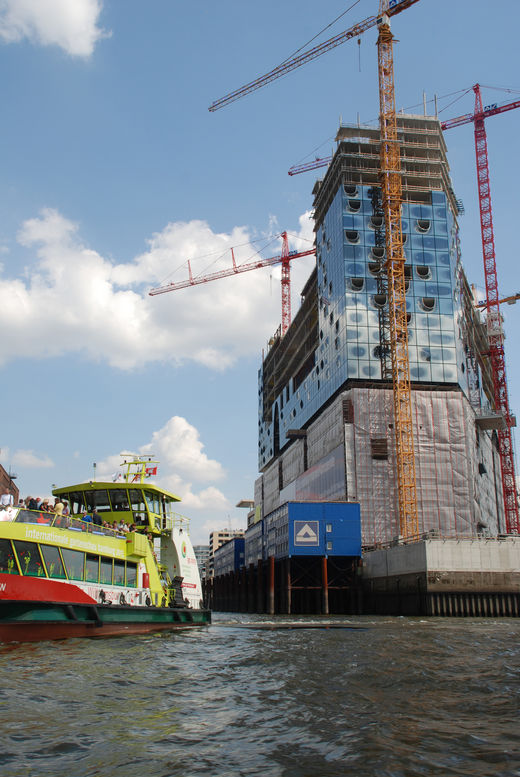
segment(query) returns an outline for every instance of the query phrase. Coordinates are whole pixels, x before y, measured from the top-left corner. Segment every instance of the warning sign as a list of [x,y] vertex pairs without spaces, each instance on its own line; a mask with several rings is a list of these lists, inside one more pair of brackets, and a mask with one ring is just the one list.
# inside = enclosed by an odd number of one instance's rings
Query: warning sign
[[294,521],[294,546],[319,546],[319,521],[310,520],[312,521]]

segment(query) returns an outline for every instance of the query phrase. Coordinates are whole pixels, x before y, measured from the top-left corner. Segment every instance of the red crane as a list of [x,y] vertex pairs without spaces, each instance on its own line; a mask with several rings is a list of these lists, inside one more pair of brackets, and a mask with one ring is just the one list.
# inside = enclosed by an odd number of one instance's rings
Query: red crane
[[231,247],[232,267],[208,274],[193,276],[190,262],[188,262],[189,279],[179,282],[175,282],[151,289],[148,295],[153,296],[223,278],[264,267],[281,264],[282,323],[281,328],[282,337],[285,334],[291,323],[290,267],[290,262],[294,259],[315,254],[314,248],[299,252],[295,251],[289,251],[287,232],[283,232],[280,236],[282,240],[282,250],[280,255],[237,265],[235,260],[233,248]]
[[[477,174],[486,292],[487,328],[489,343],[489,353],[492,369],[495,405],[496,412],[504,416],[505,429],[498,431],[498,435],[505,514],[506,533],[520,534],[520,528],[511,427],[513,423],[509,407],[504,350],[504,336],[500,311],[492,215],[486,133],[485,126],[485,111],[483,107],[479,83],[473,87],[475,95],[475,108],[474,115],[466,121],[474,121]],[[502,112],[495,106],[494,113]]]

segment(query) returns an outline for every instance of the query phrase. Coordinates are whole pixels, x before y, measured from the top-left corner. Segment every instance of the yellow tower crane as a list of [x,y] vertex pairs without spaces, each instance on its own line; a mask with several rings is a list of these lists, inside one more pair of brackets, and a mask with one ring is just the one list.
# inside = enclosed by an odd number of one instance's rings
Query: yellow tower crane
[[392,364],[398,493],[400,534],[405,540],[418,537],[418,521],[410,372],[409,367],[407,317],[406,311],[403,243],[401,223],[402,191],[400,165],[400,152],[397,135],[393,62],[393,38],[390,28],[390,18],[415,4],[420,0],[380,0],[378,17],[372,16],[313,48],[286,60],[277,68],[215,101],[208,109],[213,112],[243,97],[351,39],[356,38],[376,24],[379,30],[378,45],[380,107],[380,177],[386,234],[386,269],[388,281],[390,347]]
[[411,387],[408,347],[407,313],[406,306],[403,240],[401,218],[402,195],[400,153],[398,139],[395,100],[393,56],[393,36],[390,29],[390,19],[385,12],[388,6],[388,0],[381,0],[378,24],[379,33],[377,42],[380,104],[380,181],[385,224],[386,258],[386,269],[388,289],[390,350],[392,368],[397,479],[399,506],[400,534],[406,539],[418,537],[418,520]]

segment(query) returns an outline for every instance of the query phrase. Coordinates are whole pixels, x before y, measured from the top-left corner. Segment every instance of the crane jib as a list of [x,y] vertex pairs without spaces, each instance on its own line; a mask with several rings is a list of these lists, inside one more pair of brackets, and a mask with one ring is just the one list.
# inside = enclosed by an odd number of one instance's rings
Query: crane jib
[[[209,111],[213,112],[227,105],[283,76],[332,49],[355,37],[359,37],[365,31],[377,25],[379,16],[372,16],[302,54],[286,61],[266,74],[248,83],[236,90],[213,102],[209,107]],[[389,0],[388,6],[385,12],[388,16],[393,16],[408,8],[420,0]]]

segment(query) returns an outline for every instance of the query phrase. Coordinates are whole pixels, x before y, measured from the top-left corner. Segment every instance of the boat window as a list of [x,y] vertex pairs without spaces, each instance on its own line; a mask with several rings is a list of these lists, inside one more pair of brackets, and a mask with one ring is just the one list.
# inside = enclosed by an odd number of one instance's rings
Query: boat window
[[118,560],[114,560],[114,585],[125,585],[125,562]]
[[13,550],[10,541],[6,539],[2,539],[0,542],[0,573],[9,574],[19,574]]
[[165,511],[167,516],[173,516],[175,513],[175,506],[177,503],[177,501],[172,499],[169,497],[165,496],[164,501],[165,507]]
[[21,541],[14,541],[14,545],[21,569],[23,575],[41,577],[45,576],[43,565],[37,543]]
[[92,510],[96,508],[98,512],[110,512],[111,508],[108,496],[108,491],[105,489],[98,489],[100,490],[89,491],[85,492],[85,496],[88,510]]
[[132,510],[141,513],[146,513],[146,509],[144,501],[143,492],[138,489],[129,489],[129,494]]
[[128,494],[126,489],[114,489],[110,491],[110,498],[112,505],[113,511],[127,511],[131,508],[129,508]]
[[101,557],[100,564],[100,582],[103,584],[112,584],[112,560],[107,558]]
[[147,503],[149,511],[159,515],[162,513],[160,501],[160,496],[156,493],[148,491],[145,491],[145,496]]
[[25,523],[37,523],[39,517],[41,513],[34,511],[25,510],[21,509],[16,518],[16,522]]
[[62,554],[69,579],[80,580],[84,579],[83,573],[84,571],[84,560],[85,554],[82,552],[70,549],[62,548]]
[[65,571],[58,548],[54,546],[42,545],[41,544],[40,549],[42,553],[47,570],[48,576],[52,578],[58,578],[63,579],[67,577]]
[[99,556],[90,554],[87,554],[86,558],[85,579],[87,582],[91,582],[98,583],[99,567]]
[[86,506],[83,492],[78,491],[76,492],[71,492],[68,494],[69,500],[69,506],[71,514],[82,514]]
[[126,585],[129,587],[136,587],[137,583],[137,564],[129,562],[127,562],[126,569]]

